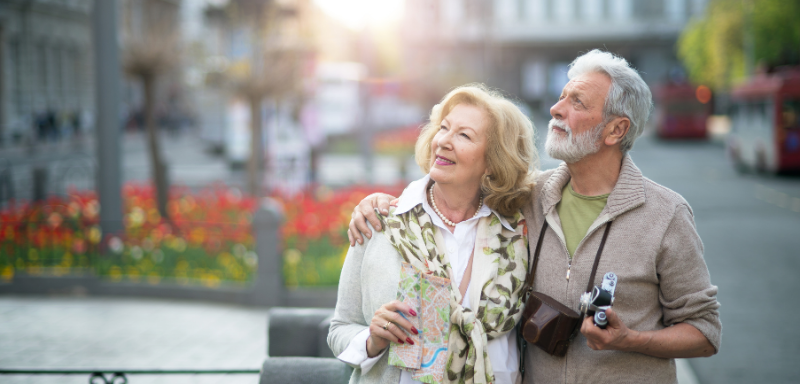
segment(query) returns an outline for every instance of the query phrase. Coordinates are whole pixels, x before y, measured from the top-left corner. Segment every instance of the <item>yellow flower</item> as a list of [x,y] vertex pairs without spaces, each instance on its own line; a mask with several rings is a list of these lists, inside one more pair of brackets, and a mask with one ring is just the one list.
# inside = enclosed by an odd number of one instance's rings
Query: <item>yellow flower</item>
[[137,227],[144,223],[145,217],[145,213],[143,209],[139,207],[134,207],[129,214],[128,218],[132,227]]
[[147,282],[152,285],[155,285],[159,283],[161,279],[161,275],[160,277],[156,272],[150,272],[147,277]]
[[11,281],[13,279],[15,271],[13,267],[9,265],[4,268],[0,274],[0,278],[7,282]]
[[114,282],[118,282],[122,280],[122,273],[120,267],[116,266],[112,266],[109,270],[108,274],[109,274],[110,279]]
[[302,257],[302,253],[299,250],[292,248],[288,249],[284,252],[284,258],[285,262],[289,265],[295,265],[299,263]]
[[88,237],[90,241],[94,244],[95,244],[99,243],[102,237],[102,233],[101,229],[97,226],[92,226],[89,230]]

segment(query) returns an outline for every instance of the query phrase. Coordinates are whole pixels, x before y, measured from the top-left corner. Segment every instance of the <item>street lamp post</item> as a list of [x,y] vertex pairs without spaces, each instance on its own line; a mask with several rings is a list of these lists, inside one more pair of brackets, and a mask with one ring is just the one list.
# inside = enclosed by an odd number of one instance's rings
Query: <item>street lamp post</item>
[[121,152],[119,115],[120,107],[120,70],[119,47],[117,32],[117,0],[95,0],[93,10],[93,24],[96,101],[96,117],[95,125],[97,170],[96,188],[101,208],[100,213],[101,228],[104,235],[118,234],[122,231]]

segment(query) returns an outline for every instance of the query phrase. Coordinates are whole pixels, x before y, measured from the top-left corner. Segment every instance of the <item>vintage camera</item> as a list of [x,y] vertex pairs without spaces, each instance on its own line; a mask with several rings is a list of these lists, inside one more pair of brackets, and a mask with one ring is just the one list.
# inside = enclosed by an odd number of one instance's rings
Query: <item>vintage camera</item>
[[605,311],[611,307],[614,301],[614,294],[617,282],[617,276],[613,272],[609,272],[604,275],[601,285],[593,288],[591,293],[587,292],[582,294],[580,298],[580,312],[586,316],[593,316],[595,324],[599,327],[604,329],[608,324]]

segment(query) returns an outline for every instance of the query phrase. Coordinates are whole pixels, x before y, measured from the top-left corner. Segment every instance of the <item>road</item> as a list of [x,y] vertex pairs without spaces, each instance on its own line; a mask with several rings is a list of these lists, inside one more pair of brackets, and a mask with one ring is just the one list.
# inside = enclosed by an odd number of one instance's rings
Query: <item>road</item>
[[721,350],[714,357],[688,360],[700,382],[705,384],[766,383],[796,383],[800,374],[800,328],[793,326],[792,321],[800,315],[797,296],[800,287],[800,178],[762,175],[738,174],[730,165],[720,144],[704,142],[660,142],[648,136],[639,140],[630,154],[645,176],[680,193],[693,208],[696,224],[705,248],[705,256],[713,284],[719,287],[718,297],[723,331]]

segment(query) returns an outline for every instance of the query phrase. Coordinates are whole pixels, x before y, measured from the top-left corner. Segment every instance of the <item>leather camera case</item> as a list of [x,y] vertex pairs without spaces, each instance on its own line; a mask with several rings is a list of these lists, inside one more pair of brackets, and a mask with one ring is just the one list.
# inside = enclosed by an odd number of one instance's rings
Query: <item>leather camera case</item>
[[551,355],[562,357],[566,354],[573,335],[581,321],[581,317],[578,313],[547,295],[540,292],[531,292],[523,312],[522,337],[530,343],[535,345]]
[[[532,268],[526,278],[524,291],[529,292],[521,319],[521,329],[522,337],[528,342],[535,345],[551,355],[562,357],[566,355],[570,343],[579,325],[582,321],[582,316],[575,311],[544,293],[532,291],[534,277],[538,262],[538,257],[548,224],[544,220],[533,258]],[[608,221],[595,258],[586,291],[591,291],[599,261],[612,223]]]

